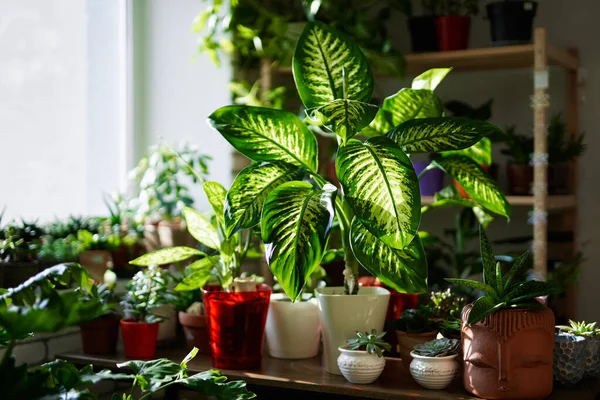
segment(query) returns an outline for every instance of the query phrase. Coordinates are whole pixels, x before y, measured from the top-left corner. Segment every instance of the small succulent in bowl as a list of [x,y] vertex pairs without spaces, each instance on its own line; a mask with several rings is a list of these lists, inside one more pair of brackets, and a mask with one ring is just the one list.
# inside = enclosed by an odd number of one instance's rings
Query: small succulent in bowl
[[600,374],[600,328],[596,328],[596,322],[591,323],[587,323],[584,321],[577,322],[569,319],[569,325],[560,325],[555,327],[560,330],[558,336],[568,334],[584,338],[583,363],[584,377],[593,378]]
[[440,339],[435,339],[426,343],[417,345],[414,348],[414,353],[420,356],[429,357],[444,357],[458,354],[459,342],[457,339],[452,339],[442,338]]
[[456,359],[459,349],[459,341],[455,339],[442,338],[432,340],[423,344],[416,345],[411,353],[413,358],[409,369],[412,376],[418,384],[428,389],[443,389],[447,387],[455,377],[458,371],[458,363]]
[[366,332],[355,332],[356,336],[348,340],[346,346],[339,347],[340,355],[337,360],[338,366],[343,375],[349,382],[357,384],[369,384],[376,380],[382,373],[386,363],[385,358],[383,358],[383,351],[391,351],[391,346],[382,339],[386,332],[378,333],[374,328],[370,333]]

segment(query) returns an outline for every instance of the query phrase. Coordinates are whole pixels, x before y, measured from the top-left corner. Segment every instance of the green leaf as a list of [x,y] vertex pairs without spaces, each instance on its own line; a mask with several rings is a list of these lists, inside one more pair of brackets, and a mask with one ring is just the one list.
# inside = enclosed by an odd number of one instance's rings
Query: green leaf
[[203,188],[205,193],[218,221],[220,226],[224,226],[224,209],[225,199],[227,191],[220,183],[212,181],[208,181],[203,184]]
[[504,278],[505,282],[505,290],[508,291],[510,287],[511,282],[515,276],[521,273],[523,268],[527,266],[525,263],[529,256],[529,252],[527,251],[524,253],[515,260],[509,271],[505,274]]
[[427,118],[415,119],[404,122],[389,132],[387,136],[407,152],[414,153],[443,152],[453,150],[460,150],[472,146],[481,140],[484,136],[496,131],[500,131],[497,127],[486,122],[457,117],[439,117],[437,118]]
[[424,250],[419,236],[415,236],[411,243],[401,250],[390,247],[371,234],[355,217],[351,225],[351,247],[356,258],[367,271],[378,278],[384,284],[399,292],[406,293],[424,293],[428,291],[427,280],[427,262]]
[[496,182],[476,163],[467,157],[459,155],[454,155],[434,160],[432,163],[437,167],[441,169],[453,178],[456,179],[472,199],[488,210],[497,214],[504,216],[509,220],[511,213],[511,207],[499,188]]
[[426,71],[420,75],[414,78],[412,82],[412,89],[426,89],[431,91],[435,90],[438,86],[452,69],[453,68],[434,68]]
[[324,253],[333,221],[334,215],[333,203],[337,188],[329,184],[325,185],[322,190],[316,190],[309,183],[294,181],[280,185],[268,195],[264,204],[261,224],[263,241],[265,246],[265,256],[271,270],[278,280],[286,294],[294,301],[298,298],[305,283],[313,272],[318,268]]
[[371,124],[360,133],[367,136],[373,136],[384,135],[397,126],[407,121],[422,118],[430,118],[441,117],[443,114],[443,104],[437,95],[431,91],[422,89],[418,90],[404,88],[395,94],[385,99],[382,107]]
[[199,250],[185,246],[175,246],[175,247],[160,249],[150,253],[148,253],[131,261],[130,264],[138,266],[163,265],[177,262],[185,260],[193,256],[205,256],[206,254]]
[[185,277],[181,282],[179,282],[175,288],[176,291],[187,291],[201,289],[211,277],[211,269],[220,261],[220,255],[210,256],[194,262],[189,267],[193,272]]
[[503,302],[497,304],[492,297],[488,296],[483,296],[476,300],[469,314],[467,323],[471,326],[479,322],[492,313],[500,309],[505,308],[507,304]]
[[504,283],[502,275],[502,268],[500,262],[497,262],[496,265],[495,271],[496,285],[499,297],[503,297],[504,295]]
[[254,161],[281,161],[298,166],[302,166],[313,172],[317,171],[318,164],[316,138],[303,121],[291,112],[260,107],[238,106],[226,106],[217,110],[210,115],[208,120],[212,127],[221,133],[230,144],[244,155]]
[[180,364],[180,365],[183,369],[187,369],[187,366],[188,362],[195,358],[199,350],[198,348],[194,347],[193,348],[184,358]]
[[522,302],[526,300],[533,299],[536,297],[560,293],[562,289],[548,282],[531,280],[533,281],[527,281],[519,284],[507,294],[504,298],[507,303],[513,304]]
[[446,281],[452,284],[466,287],[485,292],[488,295],[492,298],[499,298],[498,294],[495,288],[489,285],[482,282],[471,280],[466,279],[450,278],[445,278]]
[[163,384],[173,380],[182,370],[181,365],[167,359],[162,358],[148,361],[133,360],[117,364],[117,368],[129,368],[133,371],[140,386],[143,391],[149,391],[154,392]]
[[326,126],[333,132],[342,138],[343,142],[350,138],[364,128],[369,125],[376,115],[380,107],[368,103],[352,100],[346,100],[340,99],[313,109],[307,110],[308,117],[312,120]]
[[283,162],[262,162],[252,164],[241,171],[236,177],[226,197],[225,216],[226,235],[230,237],[239,230],[252,228],[259,223],[264,201],[271,190],[283,183],[301,179],[305,172],[302,168]]
[[307,109],[317,108],[338,99],[346,99],[360,101],[365,103],[370,102],[374,87],[373,75],[365,56],[357,45],[332,27],[320,22],[313,21],[307,23],[297,43],[293,59],[293,72],[299,96]]
[[475,144],[471,146],[461,150],[447,151],[441,154],[445,156],[458,154],[466,156],[470,158],[477,163],[481,165],[490,166],[492,163],[492,144],[490,138],[485,137]]
[[247,390],[245,381],[238,381],[224,382],[227,378],[221,375],[220,371],[214,370],[201,372],[179,381],[182,384],[194,390],[207,396],[213,397],[219,400],[245,400],[254,398],[257,395]]
[[408,245],[417,233],[421,212],[418,180],[410,160],[396,144],[384,137],[378,137],[367,140],[364,144],[356,140],[352,140],[339,148],[336,160],[336,172],[344,191],[344,197],[357,217],[370,232],[390,247],[401,249]]
[[482,207],[477,206],[473,205],[477,203],[471,203],[473,204],[472,208],[473,212],[477,219],[479,223],[483,228],[487,228],[492,221],[493,223],[494,217],[486,212]]
[[496,268],[495,270],[496,263],[495,256],[491,244],[486,236],[485,231],[481,226],[479,230],[480,238],[480,251],[483,268],[483,281],[490,286],[494,288],[498,294],[503,290],[503,287],[500,291],[496,275]]
[[189,233],[200,243],[210,248],[217,250],[220,248],[220,239],[216,227],[200,213],[189,207],[185,207],[183,211]]

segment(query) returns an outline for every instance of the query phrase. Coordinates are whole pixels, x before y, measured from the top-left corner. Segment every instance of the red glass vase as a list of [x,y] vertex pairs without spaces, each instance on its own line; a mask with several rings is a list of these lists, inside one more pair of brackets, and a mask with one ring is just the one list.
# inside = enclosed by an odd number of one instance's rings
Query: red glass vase
[[247,369],[260,368],[261,364],[263,339],[271,291],[270,287],[266,285],[257,285],[257,292],[229,292],[204,290],[204,306],[207,317],[212,363],[213,367],[221,369]]

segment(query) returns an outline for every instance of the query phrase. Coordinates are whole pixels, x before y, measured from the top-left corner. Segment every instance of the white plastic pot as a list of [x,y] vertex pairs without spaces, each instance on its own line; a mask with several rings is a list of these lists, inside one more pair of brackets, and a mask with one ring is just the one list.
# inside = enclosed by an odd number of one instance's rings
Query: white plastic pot
[[266,342],[269,355],[274,358],[287,359],[302,359],[315,357],[319,350],[320,328],[317,303],[316,299],[310,299],[310,295],[305,296],[305,301],[298,301],[293,304],[285,294],[272,294],[269,307],[265,330]]
[[319,313],[324,347],[323,356],[323,364],[327,372],[338,375],[342,374],[338,366],[337,360],[340,353],[338,348],[346,345],[347,340],[355,336],[355,331],[368,332],[375,328],[379,332],[383,331],[390,295],[389,291],[380,287],[361,287],[356,295],[343,295],[344,287],[327,287],[315,289],[319,307]]
[[444,357],[430,357],[418,355],[414,351],[409,354],[413,357],[409,370],[412,376],[418,384],[427,389],[434,389],[439,390],[444,389],[450,384],[457,374],[459,366],[456,360],[457,354]]
[[341,353],[337,360],[337,365],[345,379],[354,384],[369,384],[375,381],[381,374],[385,366],[386,362],[384,357],[378,357],[376,353],[370,354],[363,350],[349,350],[343,347],[339,347],[338,350]]

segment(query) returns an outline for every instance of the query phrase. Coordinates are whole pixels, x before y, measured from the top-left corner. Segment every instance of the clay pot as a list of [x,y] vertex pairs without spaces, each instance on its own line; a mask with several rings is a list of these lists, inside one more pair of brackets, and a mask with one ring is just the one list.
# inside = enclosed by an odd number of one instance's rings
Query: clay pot
[[596,378],[600,373],[600,337],[596,336],[586,338],[586,345],[584,365],[585,365],[585,378]]
[[178,315],[179,321],[183,328],[187,345],[190,350],[196,347],[201,354],[210,355],[210,350],[208,329],[205,315],[201,315],[179,312]]
[[464,365],[463,383],[466,390],[474,395],[487,399],[544,399],[552,393],[552,374],[555,320],[553,312],[548,308],[541,310],[519,309],[498,310],[471,327],[466,322],[473,306],[468,304],[463,311],[462,342]]
[[110,251],[104,250],[87,250],[79,255],[79,263],[85,267],[89,274],[92,279],[99,282],[102,282],[104,278],[104,274],[108,268],[108,263],[112,261],[112,256]]
[[585,338],[568,333],[559,333],[555,336],[554,359],[554,363],[553,367],[554,379],[564,385],[572,385],[576,384],[582,380],[585,374],[585,366],[584,362],[586,357],[586,350],[587,344]]
[[350,350],[344,347],[338,347],[340,354],[337,360],[338,367],[345,379],[354,384],[369,384],[375,381],[382,373],[386,363],[385,357],[378,357],[376,353],[371,354],[364,350]]
[[402,360],[404,366],[408,369],[412,361],[411,351],[413,351],[415,345],[422,344],[435,339],[437,336],[438,332],[436,331],[420,333],[410,333],[402,331],[396,331],[399,349],[399,354]]
[[87,354],[115,354],[118,336],[120,316],[109,314],[84,324],[80,325],[83,352]]

